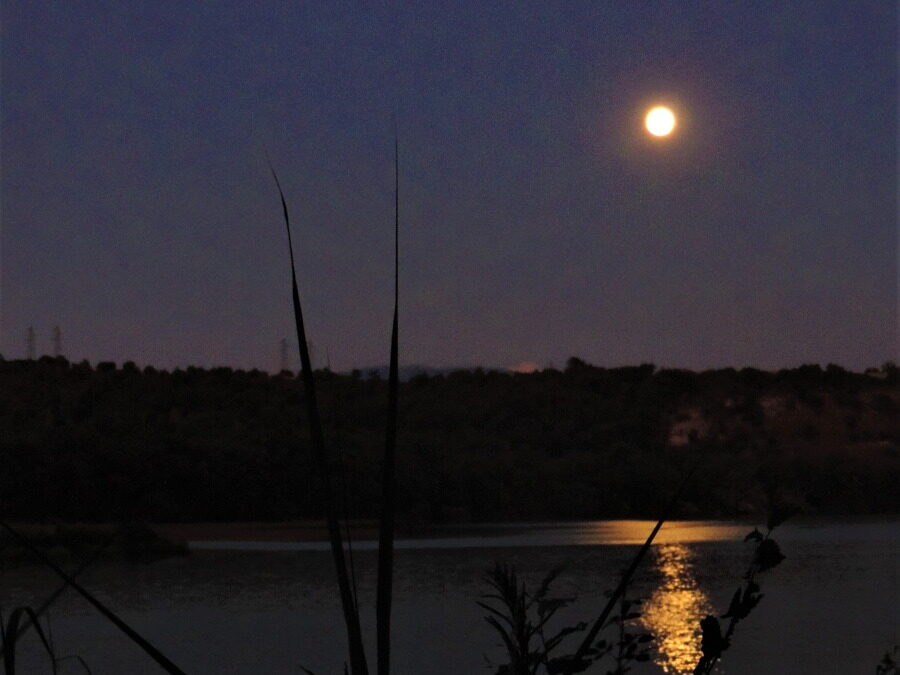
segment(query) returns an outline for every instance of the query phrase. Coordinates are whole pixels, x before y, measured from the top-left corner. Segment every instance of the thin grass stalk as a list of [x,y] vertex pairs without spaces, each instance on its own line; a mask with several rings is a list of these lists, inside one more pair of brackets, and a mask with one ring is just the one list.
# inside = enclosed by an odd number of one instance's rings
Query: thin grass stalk
[[[173,675],[187,675],[155,647],[115,614],[52,561],[48,556],[23,535],[4,522],[0,521],[0,526],[4,529],[17,541],[39,559],[42,563],[53,571],[63,580],[128,637],[139,646],[159,665],[167,672]],[[7,632],[10,632],[7,625]],[[10,650],[5,653],[9,654]]]
[[57,674],[57,660],[54,653],[51,639],[46,635],[38,622],[35,612],[29,607],[19,607],[14,610],[10,616],[8,624],[4,633],[4,648],[9,644],[10,649],[5,649],[3,657],[5,675],[15,675],[16,669],[15,656],[16,658],[15,640],[20,631],[19,626],[22,616],[26,616],[35,625],[37,633],[50,659],[52,674]]
[[394,309],[393,313],[388,391],[388,408],[382,480],[382,497],[379,539],[376,609],[377,629],[377,675],[390,675],[390,645],[394,538],[395,534],[395,499],[396,491],[395,464],[397,429],[399,377],[398,366],[399,249],[399,161],[398,140],[395,135],[395,184]]
[[[0,647],[0,658],[5,657],[5,651],[9,648],[13,648],[17,639],[21,638],[24,634],[33,624],[62,594],[69,586],[68,582],[63,582],[33,613],[34,619],[32,619],[32,614],[28,614],[25,622],[20,626],[15,634]],[[118,533],[114,532],[106,541],[93,552],[91,556],[84,561],[72,574],[72,578],[76,578],[95,562],[116,538]]]
[[358,595],[357,588],[358,590],[355,568],[352,533],[349,521],[349,505],[348,496],[349,492],[346,475],[346,465],[338,448],[338,461],[341,469],[340,473],[342,505],[343,510],[344,528],[347,544],[347,551],[351,586],[353,593],[353,599],[355,611],[359,613]]
[[296,274],[288,209],[280,182],[270,162],[270,169],[279,192],[288,238],[291,268],[292,296],[307,411],[310,428],[313,458],[322,481],[325,513],[331,551],[336,570],[343,612],[348,635],[348,650],[353,675],[368,675],[368,671],[361,633],[359,617],[355,602],[344,554],[342,538],[331,478],[331,467],[328,462],[316,396],[315,385],[304,325]]
[[73,660],[79,663],[88,675],[92,675],[92,671],[83,658],[79,655],[70,655],[68,656],[60,657],[56,659],[57,664],[67,660]]
[[572,662],[577,664],[585,655],[607,620],[616,604],[624,593],[633,576],[652,544],[655,538],[680,498],[689,480],[699,466],[705,455],[705,451],[685,475],[677,489],[663,511],[661,516],[644,543],[632,560],[600,615],[592,625],[573,657]]

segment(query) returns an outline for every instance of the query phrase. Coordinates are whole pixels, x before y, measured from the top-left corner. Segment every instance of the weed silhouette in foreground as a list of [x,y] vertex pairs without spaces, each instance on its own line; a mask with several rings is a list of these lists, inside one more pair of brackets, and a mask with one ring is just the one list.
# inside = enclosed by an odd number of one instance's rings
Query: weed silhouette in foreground
[[900,645],[895,645],[891,651],[885,653],[881,661],[877,664],[875,669],[876,675],[896,675],[900,674]]
[[3,663],[5,675],[13,675],[17,672],[15,644],[27,626],[33,626],[36,634],[48,658],[51,672],[55,675],[60,664],[66,661],[75,661],[81,665],[82,669],[90,675],[92,671],[82,657],[78,655],[57,656],[54,648],[53,639],[48,620],[46,630],[42,626],[39,620],[39,613],[29,606],[23,606],[13,609],[6,621],[0,611],[0,642],[3,646]]
[[[30,540],[7,523],[0,521],[0,527],[8,533],[12,539],[31,553],[41,564],[54,572],[64,583],[63,588],[71,588],[80,595],[101,614],[136,644],[164,670],[172,675],[186,675],[183,671],[171,661],[153,645],[91,593],[74,580],[74,576],[67,574]],[[13,675],[15,671],[15,647],[16,641],[24,628],[20,631],[19,624],[23,615],[37,628],[38,613],[29,608],[21,608],[15,622],[15,629],[10,631],[8,625],[3,632],[3,654],[4,660],[12,659],[12,668],[5,663],[6,675]],[[59,595],[55,593],[42,609],[46,608]],[[51,651],[52,663],[55,673],[57,661]]]
[[771,536],[773,530],[787,519],[791,513],[775,511],[769,518],[765,535],[756,528],[745,537],[745,542],[756,542],[756,547],[744,579],[744,584],[735,591],[727,611],[721,618],[730,620],[724,633],[718,618],[709,614],[699,622],[702,630],[701,647],[702,655],[694,671],[694,675],[709,675],[722,655],[731,645],[731,639],[738,623],[748,617],[764,596],[755,578],[758,574],[775,567],[785,559],[778,544]]
[[618,632],[613,655],[615,662],[615,668],[607,671],[607,675],[623,675],[631,670],[634,662],[645,662],[650,660],[650,643],[654,638],[652,634],[644,632],[632,632],[628,630],[630,623],[640,618],[642,613],[638,610],[644,599],[630,599],[624,594],[620,597],[619,606],[619,614],[610,619],[609,624],[616,626]]
[[629,624],[641,616],[635,609],[640,601],[628,600],[624,593],[618,593],[619,613],[604,622],[603,628],[615,627],[615,640],[598,639],[580,657],[577,653],[560,656],[556,655],[567,637],[585,630],[589,624],[583,622],[551,630],[549,624],[558,611],[568,606],[575,599],[554,597],[549,594],[551,585],[561,571],[557,568],[545,576],[535,592],[529,592],[525,584],[520,582],[514,568],[497,563],[486,578],[493,591],[481,597],[489,602],[477,602],[490,613],[484,619],[499,633],[507,653],[508,663],[499,666],[496,675],[555,675],[584,672],[606,656],[611,656],[615,666],[606,671],[606,675],[623,675],[631,669],[631,663],[650,660],[648,649],[652,636],[648,634],[629,632]]

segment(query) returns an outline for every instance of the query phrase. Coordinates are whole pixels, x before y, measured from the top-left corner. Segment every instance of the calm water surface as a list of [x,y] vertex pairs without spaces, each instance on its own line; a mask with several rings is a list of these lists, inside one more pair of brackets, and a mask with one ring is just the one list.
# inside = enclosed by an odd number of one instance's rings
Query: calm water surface
[[[146,564],[100,563],[80,580],[188,673],[302,673],[302,665],[321,675],[341,672],[345,640],[330,558],[322,544],[287,542],[192,542],[193,555]],[[395,673],[492,674],[503,653],[475,601],[486,591],[483,573],[497,561],[514,564],[528,582],[535,585],[554,566],[565,568],[555,585],[556,595],[578,598],[560,617],[565,624],[593,618],[603,606],[605,595],[654,524],[642,521],[607,521],[585,523],[451,527],[429,538],[398,541],[394,610],[394,655]],[[786,524],[775,534],[788,560],[759,578],[765,597],[750,618],[740,624],[718,672],[739,675],[766,673],[871,673],[884,652],[900,641],[900,542],[900,518],[858,521],[800,521]],[[633,592],[646,600],[642,623],[657,636],[654,663],[638,664],[633,673],[690,673],[699,655],[698,621],[708,613],[724,613],[747,565],[752,548],[742,542],[748,524],[697,521],[667,523],[643,566]],[[82,655],[96,675],[161,672],[144,654],[71,592],[55,604],[50,621],[58,654]],[[58,583],[37,567],[16,567],[2,571],[2,608],[39,603]],[[360,541],[355,558],[366,633],[374,635],[375,556],[371,545]],[[19,650],[20,673],[49,673],[31,632]],[[70,661],[59,672],[84,672]]]

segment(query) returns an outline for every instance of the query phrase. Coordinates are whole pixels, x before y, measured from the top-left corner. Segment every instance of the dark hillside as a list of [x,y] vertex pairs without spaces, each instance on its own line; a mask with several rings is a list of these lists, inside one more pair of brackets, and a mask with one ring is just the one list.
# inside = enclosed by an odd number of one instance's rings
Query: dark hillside
[[[788,502],[810,513],[879,513],[900,511],[900,397],[897,368],[891,364],[865,374],[811,365],[777,372],[726,369],[699,373],[642,366],[610,369],[598,368],[573,358],[565,369],[523,374],[477,370],[417,376],[402,385],[400,397],[400,507],[408,523],[425,521],[655,516],[689,460],[703,449],[708,453],[682,505],[682,516],[728,516],[763,512],[771,499]],[[46,358],[36,361],[0,361],[0,486],[6,519],[104,521],[134,518],[161,521],[292,519],[319,516],[316,482],[308,463],[300,381],[291,376],[224,368],[165,371],[101,363],[94,367]],[[378,459],[383,443],[386,387],[382,379],[318,372],[327,440],[341,452],[352,517],[376,516]]]

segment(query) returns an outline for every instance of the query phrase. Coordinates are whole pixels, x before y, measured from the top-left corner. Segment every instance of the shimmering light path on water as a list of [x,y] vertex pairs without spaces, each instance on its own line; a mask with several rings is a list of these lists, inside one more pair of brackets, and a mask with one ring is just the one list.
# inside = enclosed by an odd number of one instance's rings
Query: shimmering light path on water
[[694,556],[689,547],[679,544],[665,544],[654,549],[656,567],[661,574],[662,580],[644,606],[642,622],[655,637],[656,664],[667,673],[674,675],[689,675],[701,657],[699,618],[714,612],[711,603],[699,586],[694,571]]

